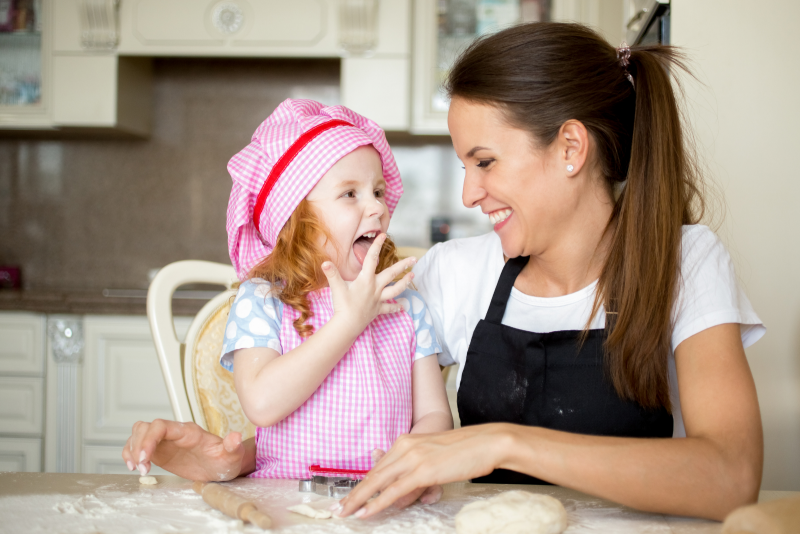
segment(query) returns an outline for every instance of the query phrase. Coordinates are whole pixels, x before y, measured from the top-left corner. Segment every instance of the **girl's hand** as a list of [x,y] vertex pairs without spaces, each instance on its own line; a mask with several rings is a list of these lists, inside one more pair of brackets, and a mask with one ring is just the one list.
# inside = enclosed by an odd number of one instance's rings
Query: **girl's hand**
[[[339,514],[344,517],[356,512],[356,517],[365,518],[375,514],[392,504],[409,505],[420,495],[423,502],[435,502],[441,495],[440,485],[486,475],[492,472],[501,460],[502,451],[510,446],[505,424],[489,424],[472,426],[435,434],[407,434],[400,437],[390,450],[341,503],[343,509]],[[379,496],[366,505],[367,500],[379,492]]]
[[375,275],[380,252],[387,235],[382,232],[372,243],[364,260],[361,271],[355,281],[349,282],[343,281],[333,262],[328,261],[321,265],[330,285],[334,307],[334,317],[339,316],[346,317],[353,330],[359,334],[380,314],[394,313],[403,310],[400,305],[387,303],[386,301],[397,297],[408,287],[414,275],[410,272],[394,285],[388,285],[404,271],[414,265],[417,259],[410,257],[398,262]]
[[158,419],[150,423],[138,422],[133,425],[132,434],[128,439],[122,452],[122,456],[131,472],[137,467],[142,475],[150,471],[151,464],[155,464],[177,475],[191,480],[210,481],[229,480],[253,470],[255,463],[255,452],[254,439],[243,443],[240,432],[231,433],[223,439],[204,430],[195,423],[184,423]]

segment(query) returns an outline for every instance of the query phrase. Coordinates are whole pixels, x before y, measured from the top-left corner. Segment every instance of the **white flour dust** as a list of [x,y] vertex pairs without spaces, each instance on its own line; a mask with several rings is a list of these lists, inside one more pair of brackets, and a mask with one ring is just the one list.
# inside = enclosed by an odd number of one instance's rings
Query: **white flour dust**
[[[4,497],[0,498],[0,516],[6,526],[14,525],[14,531],[24,530],[31,533],[57,532],[67,534],[79,534],[101,532],[110,534],[145,533],[154,534],[208,532],[219,533],[264,532],[259,528],[228,517],[221,513],[208,507],[199,496],[189,489],[160,491],[143,491],[138,493],[99,490],[86,496],[64,495],[35,495]],[[0,524],[0,532],[5,532],[4,527]]]

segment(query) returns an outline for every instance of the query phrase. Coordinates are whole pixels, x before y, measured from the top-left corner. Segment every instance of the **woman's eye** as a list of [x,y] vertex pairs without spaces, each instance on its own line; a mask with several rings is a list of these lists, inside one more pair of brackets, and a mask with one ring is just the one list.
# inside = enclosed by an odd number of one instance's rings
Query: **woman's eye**
[[478,168],[485,168],[489,166],[494,160],[492,159],[488,159],[486,160],[480,160],[478,164],[477,165]]

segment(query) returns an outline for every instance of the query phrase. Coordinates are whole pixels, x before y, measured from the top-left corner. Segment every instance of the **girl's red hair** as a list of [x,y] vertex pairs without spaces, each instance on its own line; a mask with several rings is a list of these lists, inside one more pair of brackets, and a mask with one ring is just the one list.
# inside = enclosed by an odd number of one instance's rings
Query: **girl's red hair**
[[[248,278],[260,278],[270,283],[276,296],[285,304],[300,312],[300,317],[294,321],[294,326],[301,337],[309,337],[313,332],[313,327],[306,321],[313,316],[306,296],[311,292],[325,287],[327,280],[321,269],[322,262],[332,260],[318,244],[323,240],[332,241],[330,234],[322,221],[318,218],[309,202],[303,198],[279,234],[273,252],[250,271]],[[381,271],[399,261],[395,244],[387,237],[381,250],[376,273]]]

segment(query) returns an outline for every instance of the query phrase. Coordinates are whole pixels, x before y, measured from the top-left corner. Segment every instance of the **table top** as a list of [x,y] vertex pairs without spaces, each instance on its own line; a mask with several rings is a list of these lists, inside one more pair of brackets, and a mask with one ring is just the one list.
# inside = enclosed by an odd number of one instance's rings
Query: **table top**
[[[138,475],[107,475],[40,473],[0,473],[0,532],[118,533],[233,532],[263,532],[256,527],[234,520],[209,507],[191,488],[191,482],[176,476],[156,476],[158,485],[139,485]],[[564,504],[569,516],[568,533],[631,533],[708,534],[721,532],[721,524],[716,522],[641,512],[569,489],[555,486],[521,486],[461,483],[447,484],[441,502],[431,505],[416,504],[404,510],[389,509],[370,519],[316,520],[288,512],[286,507],[303,503],[326,509],[335,501],[329,498],[298,492],[298,481],[242,478],[224,484],[237,493],[251,500],[272,517],[275,531],[296,534],[315,532],[348,533],[373,532],[388,534],[411,532],[427,534],[454,533],[454,516],[466,503],[515,489],[547,494],[559,499]],[[760,500],[771,500],[799,494],[797,492],[762,492]]]

